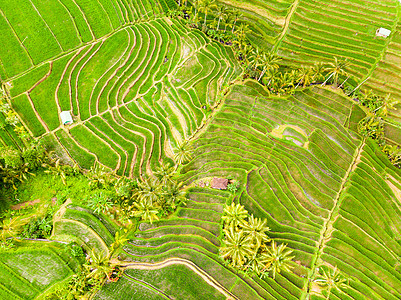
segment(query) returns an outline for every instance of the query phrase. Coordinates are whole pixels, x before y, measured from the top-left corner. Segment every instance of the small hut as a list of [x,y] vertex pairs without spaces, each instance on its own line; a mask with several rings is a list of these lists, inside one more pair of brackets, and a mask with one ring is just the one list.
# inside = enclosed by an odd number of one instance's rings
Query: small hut
[[388,38],[386,37],[390,36],[391,32],[390,30],[383,28],[378,28],[376,31],[376,36],[381,37]]
[[64,111],[60,113],[60,115],[61,121],[63,125],[69,125],[73,123],[73,121],[70,111]]
[[222,178],[218,178],[214,177],[211,183],[211,187],[215,189],[226,190],[227,188],[228,183],[228,179]]

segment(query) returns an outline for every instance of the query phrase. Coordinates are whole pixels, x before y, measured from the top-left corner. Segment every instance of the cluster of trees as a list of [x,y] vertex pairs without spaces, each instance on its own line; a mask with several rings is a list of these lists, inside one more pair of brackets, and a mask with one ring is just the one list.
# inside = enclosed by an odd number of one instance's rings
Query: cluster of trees
[[[105,281],[107,280],[115,282],[122,276],[123,271],[117,258],[120,251],[128,239],[129,230],[124,230],[116,233],[114,241],[110,246],[107,253],[93,249],[88,254],[85,261],[80,267],[77,273],[73,275],[69,281],[63,285],[58,287],[53,291],[45,296],[45,299],[50,300],[62,299],[64,300],[87,299],[101,288]],[[74,256],[83,256],[84,254],[81,247],[77,246],[78,247],[71,247],[71,254]]]
[[[170,16],[179,16],[193,27],[200,28],[210,37],[215,40],[232,46],[236,58],[244,68],[244,78],[252,78],[264,85],[269,92],[278,95],[282,95],[288,93],[292,93],[297,87],[304,87],[314,84],[324,84],[331,83],[338,87],[340,77],[346,77],[339,87],[343,87],[350,76],[345,70],[349,63],[345,60],[334,58],[333,62],[327,64],[317,63],[310,67],[293,68],[286,66],[280,64],[281,58],[272,52],[266,52],[256,47],[248,40],[247,36],[250,32],[249,26],[243,23],[237,25],[238,20],[243,16],[238,9],[230,10],[224,5],[217,6],[215,0],[200,0],[191,2],[193,6],[188,7],[186,2],[178,1],[179,6],[176,10],[168,12]],[[208,24],[208,15],[210,11],[214,12],[215,18]],[[204,21],[199,20],[198,15],[199,11],[204,13]]]
[[95,192],[86,199],[88,207],[98,213],[100,212],[109,214],[123,223],[129,222],[130,218],[134,217],[144,221],[152,222],[173,212],[181,204],[185,204],[186,197],[181,184],[175,179],[176,167],[168,164],[161,164],[157,167],[152,176],[148,176],[138,179],[130,179],[123,177],[119,178],[98,165],[91,169],[86,175],[89,180],[89,184]]
[[358,125],[358,131],[363,135],[375,139],[378,143],[382,151],[386,154],[393,165],[399,168],[401,167],[401,149],[396,145],[392,145],[387,143],[384,137],[384,125],[388,116],[389,110],[396,110],[396,105],[401,103],[400,101],[392,97],[390,93],[385,96],[380,96],[376,94],[371,90],[366,90],[362,91],[358,91],[353,94],[354,99],[358,101],[362,105],[367,108],[367,116],[361,120]]
[[47,161],[48,157],[43,146],[38,142],[32,141],[21,149],[17,149],[5,146],[0,147],[0,182],[5,188],[12,187],[16,190],[16,183],[26,180],[28,175],[39,168]]
[[29,134],[21,123],[16,112],[14,112],[9,103],[10,103],[9,99],[8,84],[0,82],[0,112],[5,116],[4,120],[0,117],[0,130],[4,130],[7,125],[13,126],[15,132],[20,139],[25,143],[31,138]]
[[[271,272],[273,278],[282,271],[290,271],[291,266],[290,262],[294,257],[291,250],[284,244],[279,245],[268,237],[267,233],[270,229],[266,226],[267,220],[254,217],[242,205],[233,203],[224,207],[223,223],[223,234],[224,232],[223,244],[220,248],[220,256],[233,267],[252,275],[256,275],[262,277],[267,276]],[[266,244],[270,242],[270,245]]]

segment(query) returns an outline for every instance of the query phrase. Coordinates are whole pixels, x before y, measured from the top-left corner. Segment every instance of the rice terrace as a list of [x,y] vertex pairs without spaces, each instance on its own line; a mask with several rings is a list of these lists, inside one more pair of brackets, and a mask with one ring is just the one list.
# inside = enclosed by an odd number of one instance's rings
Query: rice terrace
[[401,0],[387,0],[0,0],[0,299],[104,299],[249,300],[266,299],[303,300],[396,300],[401,298]]

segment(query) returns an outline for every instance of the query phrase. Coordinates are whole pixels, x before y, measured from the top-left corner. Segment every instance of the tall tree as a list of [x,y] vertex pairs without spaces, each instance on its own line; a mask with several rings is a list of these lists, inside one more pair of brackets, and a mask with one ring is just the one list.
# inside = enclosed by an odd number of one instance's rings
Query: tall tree
[[178,147],[175,155],[174,158],[176,165],[176,167],[189,161],[192,159],[192,150],[190,146],[187,141],[183,141],[185,142],[180,143]]
[[304,88],[305,87],[307,86],[312,82],[313,78],[313,72],[311,68],[309,67],[301,67],[303,68],[299,69],[296,79],[298,82],[296,88],[302,83]]
[[153,178],[146,178],[138,183],[138,187],[134,192],[132,196],[138,200],[141,200],[149,206],[152,206],[157,204],[158,200],[161,195],[162,187],[160,183],[157,179],[152,177]]
[[154,173],[154,174],[159,181],[162,186],[166,186],[168,184],[173,182],[173,179],[172,179],[175,173],[175,167],[170,165],[170,163],[164,164],[163,162],[156,170]]
[[89,272],[88,277],[96,279],[107,277],[109,277],[109,274],[112,272],[113,268],[110,263],[110,259],[109,257],[105,252],[101,251],[97,251],[93,248],[90,254],[90,262],[83,265]]
[[338,77],[341,75],[346,75],[347,73],[345,70],[345,68],[348,64],[347,60],[340,60],[336,57],[334,57],[334,62],[329,63],[329,65],[326,69],[326,70],[330,75],[322,85],[325,85],[328,80],[332,77],[333,77],[335,87],[339,86],[338,85]]
[[234,9],[233,11],[233,15],[234,21],[232,28],[232,33],[234,33],[235,27],[237,22],[243,15],[238,9]]
[[259,82],[267,70],[274,69],[278,69],[279,67],[279,63],[281,60],[282,59],[275,54],[273,53],[263,53],[262,56],[262,61],[261,65],[262,67],[262,71],[258,79]]
[[254,67],[255,72],[257,68],[262,64],[263,60],[263,54],[265,53],[258,48],[254,48],[252,51],[251,57],[252,57],[251,61]]
[[320,62],[316,62],[313,67],[312,69],[313,71],[313,79],[315,82],[319,82],[325,78],[324,75],[324,71],[325,73],[326,68],[324,64],[325,63]]
[[391,97],[391,93],[389,93],[385,96],[387,97],[382,98],[382,103],[376,110],[381,117],[386,117],[388,114],[388,110],[391,109],[396,110],[395,104],[396,105],[400,103],[400,100],[396,99]]
[[159,218],[157,215],[159,212],[154,206],[148,203],[141,199],[139,202],[134,202],[134,207],[135,207],[133,215],[136,217],[141,218],[141,220],[145,221],[149,221],[151,224],[154,220],[158,220]]
[[250,30],[248,26],[248,24],[240,24],[236,30],[235,29],[235,33],[239,41],[244,40],[245,40],[246,34],[250,32]]
[[329,299],[332,290],[336,290],[339,292],[343,292],[343,291],[347,286],[346,282],[348,281],[340,274],[340,270],[336,268],[338,267],[333,268],[329,268],[326,266],[321,266],[319,269],[319,274],[315,280],[313,281],[315,282],[320,286],[327,290],[327,294],[326,299]]
[[185,204],[186,200],[185,193],[181,188],[183,183],[181,182],[177,184],[178,183],[174,182],[168,185],[165,189],[164,196],[166,199],[166,204],[175,209],[178,205],[182,203]]
[[220,256],[224,259],[231,259],[231,265],[235,267],[243,267],[244,263],[247,261],[247,257],[252,256],[253,251],[251,246],[251,242],[249,236],[245,234],[242,230],[236,231],[233,226],[230,226],[228,230],[225,230],[226,239],[223,241],[224,245],[220,249]]
[[218,32],[220,24],[220,23],[222,19],[226,16],[228,10],[226,6],[225,5],[221,5],[217,7],[217,11],[216,15],[218,19],[217,30]]
[[262,243],[265,242],[269,242],[270,240],[266,233],[266,232],[270,230],[270,229],[267,225],[266,227],[267,220],[265,219],[256,218],[252,215],[248,218],[248,222],[244,224],[244,225],[243,229],[245,234],[249,236],[252,243],[256,247],[254,248],[259,249]]
[[281,272],[282,270],[289,272],[292,267],[288,263],[295,257],[291,255],[293,250],[286,250],[286,244],[281,244],[277,246],[276,242],[272,242],[271,247],[267,248],[267,252],[262,253],[261,262],[265,265],[265,269],[272,271],[273,280],[275,278],[276,274]]
[[245,210],[244,206],[240,204],[235,204],[233,201],[230,206],[225,205],[224,210],[224,215],[223,213],[222,219],[225,223],[227,226],[232,227],[236,229],[240,226],[244,225],[244,223],[246,223],[245,219],[247,218],[248,214],[247,210]]
[[202,2],[200,4],[199,11],[203,12],[205,15],[204,20],[204,24],[202,25],[206,26],[207,15],[209,11],[210,10],[217,7],[215,0],[202,0]]

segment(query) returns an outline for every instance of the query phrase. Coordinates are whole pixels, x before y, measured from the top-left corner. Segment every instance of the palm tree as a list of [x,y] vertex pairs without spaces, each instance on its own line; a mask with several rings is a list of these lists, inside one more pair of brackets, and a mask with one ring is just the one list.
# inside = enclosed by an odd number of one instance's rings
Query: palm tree
[[391,93],[387,94],[385,98],[383,98],[381,106],[376,109],[375,111],[378,111],[378,115],[382,117],[386,117],[388,114],[388,110],[391,109],[396,110],[395,105],[399,104],[400,102],[400,100],[393,98],[391,98]]
[[113,204],[113,202],[111,202],[109,197],[102,192],[92,195],[87,204],[89,208],[91,208],[94,212],[98,214],[102,212],[103,213],[110,210]]
[[248,211],[246,210],[245,209],[243,205],[232,202],[230,206],[226,205],[224,208],[224,213],[222,217],[222,219],[224,222],[225,226],[232,227],[235,229],[238,229],[238,227],[242,226],[246,223],[245,219],[246,219],[248,215]]
[[88,276],[87,277],[95,279],[103,278],[107,276],[109,278],[109,274],[113,271],[114,267],[110,265],[109,255],[105,254],[105,252],[101,251],[99,251],[99,252],[94,249],[93,248],[90,254],[90,260],[89,264],[84,264],[84,266],[89,272]]
[[230,226],[229,230],[225,230],[225,238],[223,242],[225,244],[220,249],[220,256],[224,259],[231,259],[231,265],[235,267],[243,267],[244,263],[247,261],[247,257],[252,256],[253,251],[251,246],[251,242],[249,236],[245,235],[242,230],[238,231],[234,230],[234,226]]
[[248,218],[248,222],[244,224],[243,229],[244,233],[248,235],[251,238],[251,242],[256,246],[256,249],[259,249],[263,241],[264,242],[269,242],[270,240],[266,233],[266,232],[270,230],[270,228],[266,226],[267,220],[265,219],[256,218],[252,215]]
[[218,19],[217,30],[216,28],[217,32],[219,30],[219,26],[221,21],[226,15],[228,10],[226,6],[225,5],[221,5],[217,7],[217,13],[216,15]]
[[328,292],[326,299],[329,299],[331,292],[333,289],[339,291],[337,292],[342,292],[343,289],[347,288],[347,283],[346,285],[347,280],[340,274],[340,270],[337,267],[329,269],[327,266],[321,266],[319,269],[319,273],[318,277],[313,281],[315,282],[320,286],[326,289]]
[[382,136],[384,128],[384,123],[383,119],[368,111],[366,117],[361,120],[358,124],[358,132],[359,132],[363,135],[371,137],[374,139],[377,139]]
[[254,68],[255,72],[257,68],[262,64],[263,60],[262,61],[264,53],[258,48],[254,48],[252,51],[252,63],[254,66]]
[[264,265],[265,264],[261,263],[261,254],[257,252],[248,260],[247,266],[246,264],[245,269],[245,270],[251,273],[251,274],[254,273],[259,276],[263,274],[266,270],[264,269]]
[[193,3],[193,4],[195,11],[194,17],[194,21],[197,22],[197,17],[199,10],[199,8],[201,0],[194,0]]
[[267,252],[263,252],[261,258],[261,262],[265,265],[265,269],[273,272],[272,273],[273,279],[275,279],[276,273],[280,273],[282,270],[288,272],[293,267],[288,264],[295,256],[290,256],[293,251],[291,250],[286,250],[286,244],[281,244],[277,246],[276,242],[272,241],[271,247],[267,248]]
[[238,9],[234,9],[233,12],[234,22],[232,28],[232,33],[234,33],[236,23],[243,15]]
[[316,62],[312,68],[313,74],[313,79],[315,82],[319,82],[320,80],[324,80],[324,75],[323,75],[326,69],[324,63],[320,62]]
[[173,178],[176,168],[175,170],[175,166],[171,166],[170,163],[164,164],[163,162],[156,170],[154,173],[154,174],[159,181],[162,186],[166,186],[168,183],[172,183],[173,181],[172,176]]
[[227,26],[228,26],[232,27],[233,25],[233,14],[231,10],[227,10],[227,11],[224,18],[223,19],[225,25],[224,26],[224,34],[227,30]]
[[139,202],[134,202],[134,207],[135,209],[132,216],[140,218],[144,221],[149,221],[151,224],[154,220],[158,220],[159,218],[157,215],[159,212],[156,208],[148,203],[141,199]]
[[269,69],[266,74],[266,78],[268,81],[266,85],[268,88],[272,83],[274,84],[277,80],[280,74],[281,74],[278,70],[273,68],[274,69]]
[[174,159],[176,163],[176,168],[180,165],[185,163],[191,160],[192,158],[192,151],[187,141],[183,141],[185,142],[180,143],[177,149],[177,151],[174,157]]
[[205,12],[203,13],[205,14],[204,21],[204,26],[206,26],[207,15],[210,9],[215,8],[217,7],[215,3],[215,0],[202,0],[201,5],[200,3],[199,11]]
[[310,84],[313,79],[313,73],[311,68],[307,67],[301,67],[303,68],[299,69],[296,80],[298,81],[298,83],[296,87],[294,88],[297,88],[302,82],[303,86],[304,87],[305,87]]
[[146,203],[150,206],[156,205],[158,201],[162,194],[162,187],[160,183],[157,179],[152,177],[153,178],[146,178],[142,181],[138,183],[138,187],[136,189],[133,194],[133,197],[141,201],[143,200]]
[[401,162],[401,149],[396,145],[385,145],[383,148],[383,152],[387,154],[389,158],[391,163],[396,166],[399,166]]
[[9,237],[16,239],[16,236],[19,232],[24,223],[22,219],[21,218],[17,216],[18,217],[5,217],[2,221],[1,225],[0,226],[1,231],[0,232],[0,240],[5,241]]
[[177,182],[172,182],[174,183],[169,184],[165,191],[164,196],[166,200],[166,204],[170,206],[173,209],[175,209],[177,205],[181,204],[181,203],[185,204],[186,202],[185,192],[181,188],[183,184],[182,182],[181,182],[177,184]]
[[115,238],[113,243],[111,244],[110,249],[110,257],[112,257],[114,253],[115,253],[124,246],[129,239],[127,238],[128,236],[129,231],[127,230],[123,230],[125,231],[117,231],[115,234]]
[[63,165],[60,164],[60,159],[57,159],[54,165],[48,164],[43,165],[48,168],[44,172],[52,175],[56,178],[59,177],[64,185],[66,185],[66,179],[67,175],[63,166]]
[[259,78],[258,79],[259,82],[267,70],[273,69],[277,69],[279,68],[279,64],[278,64],[281,60],[282,59],[275,54],[273,53],[263,53],[262,56],[261,60],[262,60],[261,64],[262,68],[263,68]]
[[347,60],[340,60],[336,58],[338,57],[334,57],[334,62],[330,63],[329,62],[329,67],[326,68],[326,71],[328,71],[330,75],[325,81],[322,85],[325,85],[328,80],[333,76],[335,88],[336,87],[338,86],[338,79],[339,75],[346,75],[347,73],[345,70],[345,68],[348,64]]
[[249,24],[242,24],[236,29],[235,33],[239,40],[245,40],[246,34],[250,32],[248,25]]
[[93,168],[92,166],[90,170],[87,174],[87,178],[90,180],[89,185],[94,187],[95,188],[110,186],[112,185],[112,184],[115,180],[116,179],[113,173],[108,172],[105,167],[101,166],[100,164],[96,164]]

